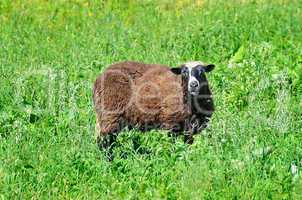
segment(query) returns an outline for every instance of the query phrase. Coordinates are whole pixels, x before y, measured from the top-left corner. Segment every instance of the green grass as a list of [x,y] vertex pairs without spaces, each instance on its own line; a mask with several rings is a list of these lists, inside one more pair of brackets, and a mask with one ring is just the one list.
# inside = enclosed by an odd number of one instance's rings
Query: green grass
[[[178,1],[166,0],[90,1],[0,0],[0,199],[147,199],[302,199],[302,181],[302,19],[302,0],[238,0]],[[98,74],[110,64],[122,60],[134,60],[175,66],[190,60],[200,60],[216,64],[216,68],[208,77],[214,94],[216,110],[209,128],[197,137],[193,146],[186,146],[179,138],[175,143],[162,131],[153,131],[145,134],[125,130],[119,137],[119,146],[115,149],[116,157],[113,162],[107,162],[103,155],[96,147],[94,136],[95,117],[92,102],[92,85]],[[131,140],[135,137],[139,137],[142,145],[149,153],[134,152]],[[298,166],[298,174],[293,176],[291,172],[291,165]]]

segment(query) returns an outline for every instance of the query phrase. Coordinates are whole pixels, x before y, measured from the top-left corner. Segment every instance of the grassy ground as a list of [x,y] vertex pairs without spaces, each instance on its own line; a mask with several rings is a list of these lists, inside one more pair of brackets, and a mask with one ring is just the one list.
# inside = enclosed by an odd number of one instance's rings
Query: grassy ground
[[[302,199],[302,181],[302,100],[302,0],[233,0],[229,1],[217,0],[178,0],[174,1],[166,0],[91,1],[77,0],[64,1],[28,0],[0,0],[0,199],[61,199],[252,199]],[[175,66],[189,60],[200,60],[217,64],[215,69],[208,78],[214,93],[216,109],[210,128],[196,138],[194,145],[186,147],[180,138],[174,144],[162,131],[154,131],[144,134],[133,131],[124,131],[119,138],[120,145],[116,150],[117,158],[112,162],[107,162],[103,155],[96,147],[93,136],[95,119],[92,104],[92,84],[96,77],[107,65],[120,60],[136,60],[151,63],[160,63]],[[131,139],[139,136],[144,149],[149,150],[148,154],[134,152]]]

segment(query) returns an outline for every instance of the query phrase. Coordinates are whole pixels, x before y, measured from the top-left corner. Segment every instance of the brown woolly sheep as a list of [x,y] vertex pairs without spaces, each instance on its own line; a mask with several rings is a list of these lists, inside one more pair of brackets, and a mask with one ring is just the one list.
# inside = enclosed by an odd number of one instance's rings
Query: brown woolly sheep
[[214,70],[214,64],[206,65],[200,62],[188,62],[176,68],[171,68],[165,65],[153,64],[147,64],[136,62],[128,61],[114,64],[108,67],[97,79],[94,84],[93,93],[93,98],[96,112],[97,124],[97,140],[100,147],[106,148],[110,148],[114,142],[119,131],[125,127],[136,128],[143,130],[148,130],[154,128],[158,128],[167,130],[176,135],[184,134],[184,141],[189,144],[193,144],[193,135],[205,128],[214,110],[214,106],[211,93],[205,73]]

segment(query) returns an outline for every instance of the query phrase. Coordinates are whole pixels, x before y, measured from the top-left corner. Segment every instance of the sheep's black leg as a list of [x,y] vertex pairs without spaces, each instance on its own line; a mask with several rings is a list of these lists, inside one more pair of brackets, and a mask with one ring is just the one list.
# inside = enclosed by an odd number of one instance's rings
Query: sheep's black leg
[[187,120],[185,123],[184,136],[184,142],[187,144],[193,144],[194,140],[193,135],[193,130],[194,132],[191,122],[191,120]]
[[177,138],[178,134],[174,132],[169,132],[168,135],[169,138],[171,138],[171,141],[174,143],[176,143]]
[[193,135],[190,133],[185,133],[184,136],[184,142],[191,145],[192,143],[193,145],[194,140]]
[[140,145],[140,140],[139,136],[134,136],[132,139],[134,152],[135,150],[136,152],[140,149],[141,143]]
[[183,134],[183,130],[181,129],[173,129],[169,132],[168,133],[168,137],[172,138],[171,139],[171,142],[176,143],[178,137],[182,135]]
[[105,154],[109,161],[112,161],[114,157],[113,152],[114,146],[115,148],[116,142],[117,134],[106,134],[108,135],[101,137],[103,138],[98,139],[98,143],[99,149],[105,152]]
[[175,143],[176,143],[178,137],[182,135],[184,130],[184,124],[180,123],[178,124],[174,124],[168,127],[167,129],[169,130],[168,135],[168,137],[170,137],[172,142]]
[[104,152],[110,162],[114,159],[113,152],[114,147],[116,144],[116,139],[118,135],[118,134],[123,127],[123,124],[120,123],[118,115],[111,115],[110,114],[103,116],[98,116],[97,114],[97,139],[98,145],[100,150]]

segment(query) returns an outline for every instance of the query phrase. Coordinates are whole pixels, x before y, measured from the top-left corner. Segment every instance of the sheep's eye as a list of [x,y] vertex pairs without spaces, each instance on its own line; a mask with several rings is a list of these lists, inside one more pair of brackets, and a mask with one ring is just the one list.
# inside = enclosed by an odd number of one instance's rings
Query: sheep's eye
[[198,71],[200,76],[205,72],[204,68],[200,65],[199,67],[198,65]]
[[182,74],[186,76],[188,75],[188,69],[187,68],[183,68],[182,70]]

